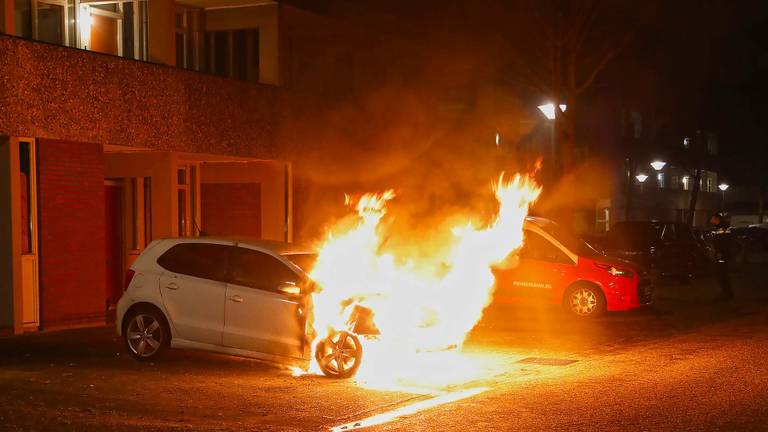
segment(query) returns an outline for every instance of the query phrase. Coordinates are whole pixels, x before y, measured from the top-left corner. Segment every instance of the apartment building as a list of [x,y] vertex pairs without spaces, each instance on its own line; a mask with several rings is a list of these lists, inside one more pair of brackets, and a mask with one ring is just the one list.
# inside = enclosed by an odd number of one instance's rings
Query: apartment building
[[162,237],[237,234],[276,240],[292,240],[292,166],[277,146],[277,126],[281,101],[278,28],[279,5],[272,1],[205,0],[0,0],[0,332],[7,334],[106,323],[122,291],[124,271],[151,241]]

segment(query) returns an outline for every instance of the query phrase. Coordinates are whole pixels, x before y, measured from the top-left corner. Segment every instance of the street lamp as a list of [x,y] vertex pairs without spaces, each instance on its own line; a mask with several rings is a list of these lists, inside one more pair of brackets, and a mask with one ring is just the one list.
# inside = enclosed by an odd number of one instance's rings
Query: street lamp
[[567,104],[560,104],[556,106],[555,104],[550,102],[550,103],[543,104],[538,106],[537,107],[547,119],[551,121],[551,136],[550,149],[552,164],[556,163],[555,162],[556,156],[556,126],[557,108],[559,108],[561,112],[565,112],[567,108]]
[[659,171],[663,169],[666,164],[666,162],[658,160],[654,161],[649,164],[655,169],[653,170]]
[[643,185],[646,180],[647,180],[648,176],[642,173],[639,174],[635,176],[635,177],[638,182],[639,182],[640,186],[640,190],[642,193],[643,189]]
[[729,186],[727,183],[722,183],[718,185],[718,187],[722,193],[722,200],[721,209],[725,210],[724,209],[725,195],[726,190],[730,187]]
[[[554,103],[547,103],[538,106],[537,108],[544,114],[547,119],[552,120],[556,119],[557,113],[556,106]],[[557,107],[562,112],[566,112],[567,106],[566,104],[559,104]]]
[[546,118],[550,120],[554,120],[556,118],[556,114],[555,105],[552,103],[546,103],[548,104],[539,105],[537,108],[544,114]]

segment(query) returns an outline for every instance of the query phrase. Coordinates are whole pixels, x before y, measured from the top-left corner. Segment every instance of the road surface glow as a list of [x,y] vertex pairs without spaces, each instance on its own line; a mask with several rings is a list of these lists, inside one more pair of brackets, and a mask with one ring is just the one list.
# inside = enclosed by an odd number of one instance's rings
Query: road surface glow
[[390,422],[402,417],[449,403],[468,398],[489,390],[489,387],[481,387],[461,391],[445,393],[430,399],[418,402],[383,413],[372,416],[364,419],[333,427],[329,429],[332,432],[340,432],[365,428]]

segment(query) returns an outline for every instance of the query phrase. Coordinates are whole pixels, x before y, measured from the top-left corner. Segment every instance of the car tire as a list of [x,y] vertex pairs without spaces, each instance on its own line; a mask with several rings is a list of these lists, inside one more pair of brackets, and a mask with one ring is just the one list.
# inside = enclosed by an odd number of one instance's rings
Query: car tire
[[340,331],[332,334],[320,341],[317,345],[315,351],[315,358],[323,374],[329,377],[341,379],[348,378],[354,375],[359,368],[362,357],[362,346],[357,336],[347,331]]
[[127,351],[136,359],[142,361],[154,360],[160,357],[168,348],[170,344],[171,334],[167,321],[161,312],[152,308],[138,308],[129,313],[124,321],[123,332],[123,338]]
[[589,283],[579,283],[570,287],[565,293],[563,300],[563,306],[569,315],[580,318],[590,318],[598,316],[602,314],[606,311],[606,301],[601,289],[596,285]]

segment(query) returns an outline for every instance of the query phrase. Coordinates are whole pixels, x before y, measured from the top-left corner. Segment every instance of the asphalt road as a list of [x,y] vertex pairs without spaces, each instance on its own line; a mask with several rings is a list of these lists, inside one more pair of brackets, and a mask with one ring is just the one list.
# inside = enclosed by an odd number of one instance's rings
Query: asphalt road
[[[0,430],[50,431],[73,430],[208,430],[225,431],[276,430],[349,430],[375,422],[368,430],[768,430],[768,286],[751,275],[735,281],[737,300],[728,304],[711,300],[717,292],[711,284],[669,284],[659,290],[656,307],[631,313],[611,314],[586,323],[567,319],[550,309],[492,307],[467,341],[467,357],[489,366],[481,375],[446,386],[418,383],[411,387],[392,390],[371,389],[353,380],[338,381],[312,375],[293,377],[289,371],[252,360],[180,350],[155,363],[139,363],[128,357],[111,329],[86,329],[36,334],[0,339]],[[436,362],[434,370],[451,366]]]

